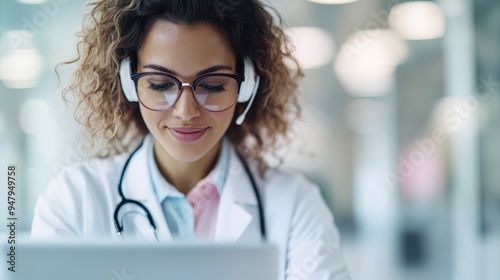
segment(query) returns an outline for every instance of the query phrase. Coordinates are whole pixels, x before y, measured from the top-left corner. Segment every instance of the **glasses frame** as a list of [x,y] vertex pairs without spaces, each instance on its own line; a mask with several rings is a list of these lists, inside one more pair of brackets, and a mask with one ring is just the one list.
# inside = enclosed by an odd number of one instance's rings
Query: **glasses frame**
[[[132,74],[131,77],[134,83],[137,96],[141,104],[148,109],[154,111],[165,111],[171,109],[176,103],[181,96],[182,90],[185,86],[191,87],[193,96],[199,106],[205,110],[211,112],[221,112],[226,110],[232,107],[237,101],[242,82],[246,79],[241,76],[233,74],[221,73],[214,73],[202,75],[197,78],[192,82],[182,82],[174,76],[166,73],[154,72],[143,72],[141,73]],[[221,76],[228,77],[232,78],[236,80],[238,85],[236,97],[232,103],[227,108],[220,110],[210,110],[201,105],[196,97],[196,88],[199,83],[202,79],[213,76]],[[158,75],[167,77],[172,79],[176,83],[179,90],[176,98],[172,105],[166,109],[153,109],[145,105],[142,101],[139,94],[138,89],[138,80],[142,77],[147,76],[151,76],[153,75]]]

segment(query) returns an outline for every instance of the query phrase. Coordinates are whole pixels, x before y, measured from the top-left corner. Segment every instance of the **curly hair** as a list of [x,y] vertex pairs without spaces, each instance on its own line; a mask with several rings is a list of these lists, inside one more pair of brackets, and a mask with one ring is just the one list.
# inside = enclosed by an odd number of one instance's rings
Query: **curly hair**
[[[298,63],[292,56],[292,47],[284,29],[283,21],[275,10],[257,0],[102,0],[88,4],[92,8],[84,16],[82,28],[76,35],[80,38],[77,47],[77,54],[75,58],[61,63],[57,66],[73,64],[77,66],[71,82],[62,92],[63,98],[67,104],[70,99],[75,100],[75,119],[84,126],[88,150],[98,157],[106,157],[127,151],[148,132],[147,128],[136,103],[128,102],[122,92],[118,74],[120,61],[127,56],[136,59],[139,45],[148,29],[158,20],[166,20],[177,24],[188,25],[207,23],[216,29],[230,45],[236,54],[239,68],[243,57],[250,57],[261,80],[253,105],[242,125],[235,125],[236,116],[243,112],[245,104],[237,104],[234,118],[226,133],[231,143],[246,156],[257,160],[261,177],[267,166],[263,156],[268,153],[283,162],[276,151],[283,145],[291,142],[291,123],[301,117],[301,112],[298,100],[298,81],[303,75]],[[275,18],[268,10],[273,11]]]

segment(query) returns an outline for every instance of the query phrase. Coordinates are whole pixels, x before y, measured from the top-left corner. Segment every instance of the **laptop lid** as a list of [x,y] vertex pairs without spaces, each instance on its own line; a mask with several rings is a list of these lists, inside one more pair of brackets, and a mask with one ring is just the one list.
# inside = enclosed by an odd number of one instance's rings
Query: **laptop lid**
[[[15,280],[48,279],[55,280],[100,280],[143,280],[155,279],[184,280],[214,279],[219,280],[276,280],[278,276],[278,248],[272,245],[260,244],[250,244],[190,243],[157,244],[153,243],[124,243],[86,242],[78,241],[66,242],[24,241],[17,244],[16,249],[15,273],[7,268],[11,266],[8,262],[2,261],[0,276],[5,275],[0,279]],[[3,244],[2,255],[6,256],[10,249],[9,244]]]

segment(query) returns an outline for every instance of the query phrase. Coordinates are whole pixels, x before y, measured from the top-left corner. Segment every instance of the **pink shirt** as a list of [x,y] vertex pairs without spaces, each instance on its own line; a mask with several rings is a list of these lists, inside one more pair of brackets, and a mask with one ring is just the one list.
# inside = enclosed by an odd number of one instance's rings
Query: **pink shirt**
[[196,186],[185,195],[180,192],[172,185],[165,180],[159,171],[154,159],[152,138],[150,135],[145,143],[149,148],[148,159],[148,168],[155,193],[163,209],[164,215],[170,230],[174,238],[185,238],[198,237],[204,239],[213,240],[215,232],[220,195],[223,191],[229,169],[230,145],[227,139],[223,138],[222,143],[221,152],[216,164],[209,174],[197,183]]
[[208,176],[200,181],[186,196],[187,199],[190,203],[193,209],[195,232],[196,236],[211,239],[213,239],[215,231],[215,227],[217,219],[217,215],[219,203],[219,193],[213,181],[214,169]]

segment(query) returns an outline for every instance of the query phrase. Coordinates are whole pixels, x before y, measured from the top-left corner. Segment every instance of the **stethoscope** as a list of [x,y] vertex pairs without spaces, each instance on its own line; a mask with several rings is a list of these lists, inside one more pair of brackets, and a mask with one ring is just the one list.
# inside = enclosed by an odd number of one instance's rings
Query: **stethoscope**
[[[123,166],[118,186],[118,192],[121,199],[120,203],[116,207],[114,213],[114,222],[115,228],[119,237],[123,240],[123,232],[124,228],[123,223],[121,225],[118,218],[118,214],[120,210],[124,205],[129,204],[133,204],[137,206],[143,210],[153,230],[156,241],[160,241],[157,234],[157,228],[154,220],[150,212],[144,204],[136,200],[126,198],[123,193],[122,186],[123,178],[129,163],[131,159],[138,150],[143,146],[144,139],[139,145],[130,155],[125,162],[124,167]],[[266,233],[265,220],[262,205],[260,194],[259,192],[253,176],[246,162],[240,154],[241,153],[236,152],[251,182],[257,201],[258,210],[259,214],[260,225],[260,229],[262,240],[266,240]]]

